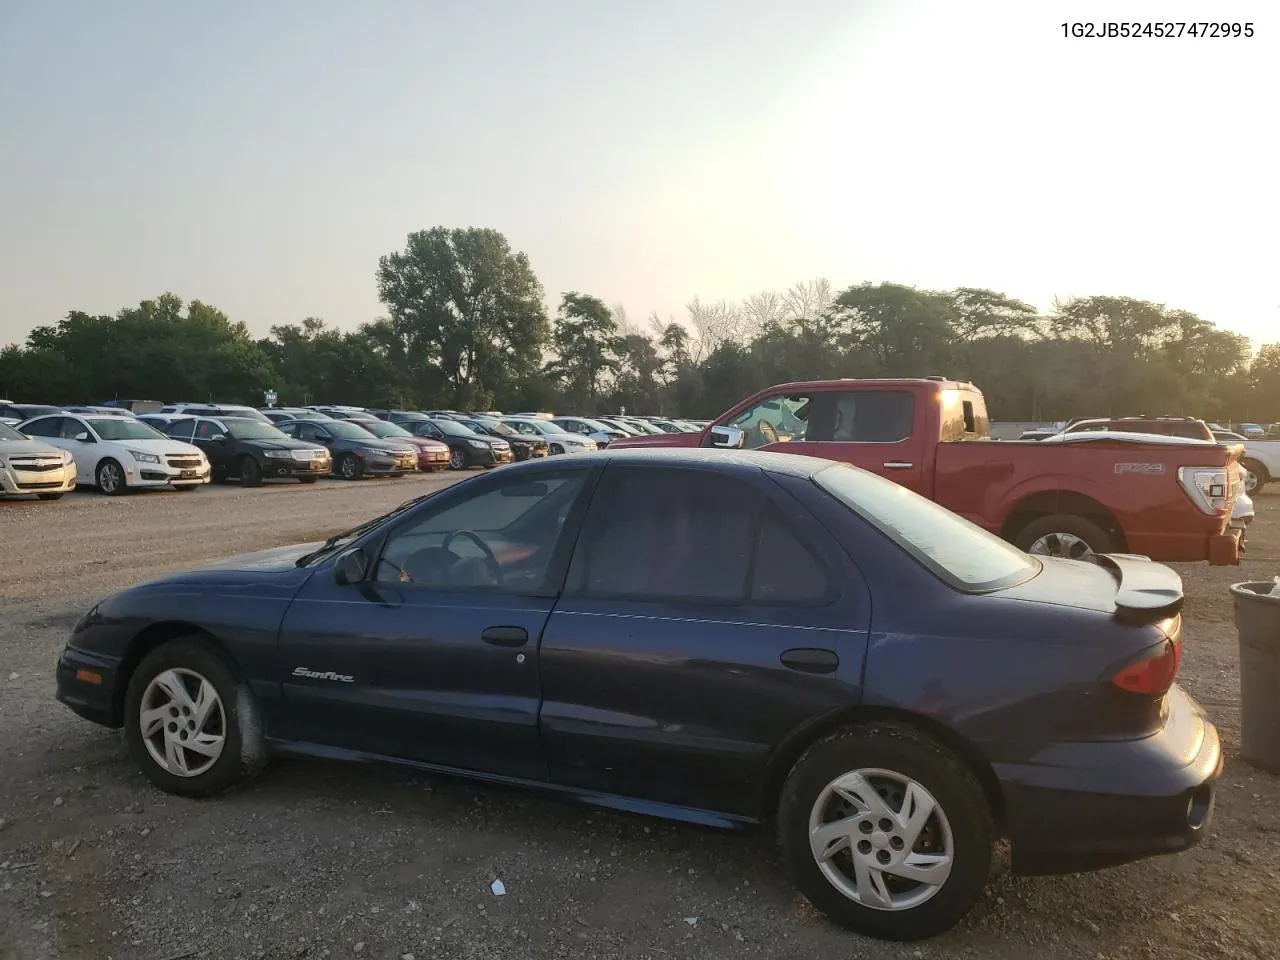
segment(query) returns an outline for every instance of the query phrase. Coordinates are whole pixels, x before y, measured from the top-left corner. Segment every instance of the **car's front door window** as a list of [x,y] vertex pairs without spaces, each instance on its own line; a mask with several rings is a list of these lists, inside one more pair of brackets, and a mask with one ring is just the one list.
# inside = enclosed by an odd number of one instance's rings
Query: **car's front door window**
[[194,419],[189,420],[181,420],[170,423],[164,431],[168,435],[174,439],[186,442],[192,442],[196,423]]
[[552,570],[552,562],[565,524],[589,471],[585,468],[515,478],[431,509],[397,529],[389,537],[372,575],[375,581],[445,589],[486,588],[515,593],[540,591]]

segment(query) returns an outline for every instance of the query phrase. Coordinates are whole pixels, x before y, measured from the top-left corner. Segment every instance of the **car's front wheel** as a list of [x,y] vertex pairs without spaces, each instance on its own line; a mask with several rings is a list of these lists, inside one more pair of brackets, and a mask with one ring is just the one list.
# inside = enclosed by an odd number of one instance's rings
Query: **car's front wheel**
[[466,468],[468,464],[466,453],[459,447],[453,447],[450,451],[449,465],[450,469],[457,470],[461,470]]
[[338,461],[338,472],[342,479],[349,481],[353,481],[361,479],[363,472],[363,465],[361,460],[353,454],[348,453],[341,456]]
[[116,460],[109,458],[104,458],[98,465],[95,472],[95,484],[103,494],[111,496],[122,494],[126,489],[126,482],[123,468]]
[[131,754],[146,776],[164,791],[190,797],[205,797],[220,793],[254,775],[266,761],[261,723],[248,685],[240,681],[215,646],[197,636],[166,642],[146,656],[133,673],[126,692],[124,725]]
[[900,941],[926,939],[950,929],[970,911],[987,884],[995,835],[982,788],[964,762],[934,741],[906,725],[879,723],[845,729],[815,744],[798,760],[783,786],[777,825],[785,861],[796,885],[813,904],[835,922],[867,936]]
[[561,444],[551,443],[549,449],[549,455],[561,455],[565,453],[565,449]]
[[243,456],[239,464],[239,476],[242,486],[249,487],[255,487],[262,484],[262,470],[256,459],[251,456]]

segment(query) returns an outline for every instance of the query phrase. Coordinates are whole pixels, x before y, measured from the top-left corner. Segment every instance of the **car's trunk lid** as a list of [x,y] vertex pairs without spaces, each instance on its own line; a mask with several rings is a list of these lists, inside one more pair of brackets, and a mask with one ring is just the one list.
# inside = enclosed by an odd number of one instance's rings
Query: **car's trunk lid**
[[1178,614],[1183,602],[1183,588],[1180,576],[1173,569],[1141,556],[1126,554],[1099,554],[1095,563],[1042,557],[1043,568],[1040,574],[1023,583],[1001,591],[1001,595],[1011,598],[1110,613],[1131,623],[1155,623]]

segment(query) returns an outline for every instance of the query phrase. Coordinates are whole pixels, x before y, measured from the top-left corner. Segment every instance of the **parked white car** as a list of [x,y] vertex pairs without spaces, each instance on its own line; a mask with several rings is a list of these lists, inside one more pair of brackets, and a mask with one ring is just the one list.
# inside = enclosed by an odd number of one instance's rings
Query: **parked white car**
[[596,442],[598,449],[605,449],[614,439],[621,439],[627,435],[624,431],[597,420],[583,417],[557,416],[550,421],[568,432],[587,437]]
[[1246,439],[1243,444],[1245,452],[1240,464],[1245,469],[1245,489],[1252,496],[1256,496],[1269,481],[1280,481],[1280,440]]
[[94,485],[104,494],[117,495],[131,488],[172,486],[185,491],[210,482],[210,465],[203,452],[196,446],[167,437],[140,421],[122,417],[63,414],[37,417],[22,424],[18,429],[29,436],[66,451],[74,458],[80,482]]
[[31,440],[13,427],[0,424],[0,494],[13,495],[34,495],[44,500],[55,500],[76,488],[77,468],[73,457],[65,451],[48,444]]
[[518,432],[527,436],[539,437],[547,441],[550,455],[571,453],[594,452],[599,448],[596,442],[590,438],[571,433],[551,421],[539,418],[507,417],[501,421]]

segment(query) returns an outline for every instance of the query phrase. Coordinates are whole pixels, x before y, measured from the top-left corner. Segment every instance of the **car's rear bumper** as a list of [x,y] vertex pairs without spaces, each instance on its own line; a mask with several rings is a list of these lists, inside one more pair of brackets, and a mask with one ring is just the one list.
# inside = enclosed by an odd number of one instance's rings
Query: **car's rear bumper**
[[1003,788],[1007,832],[1012,844],[1013,871],[1022,874],[1056,874],[1098,869],[1161,854],[1175,853],[1197,845],[1210,828],[1214,806],[1214,787],[1223,765],[1218,733],[1195,702],[1177,686],[1169,694],[1168,717],[1163,731],[1142,740],[1058,744],[1039,752],[1030,762],[995,764],[995,771]]
[[63,650],[56,667],[56,698],[83,718],[108,727],[118,727],[120,723],[113,705],[113,694],[120,660],[68,646]]
[[1128,541],[1128,552],[1143,555],[1160,562],[1202,562],[1207,560],[1211,565],[1238,565],[1244,552],[1244,530],[1240,525],[1214,531],[1195,533],[1130,534]]

